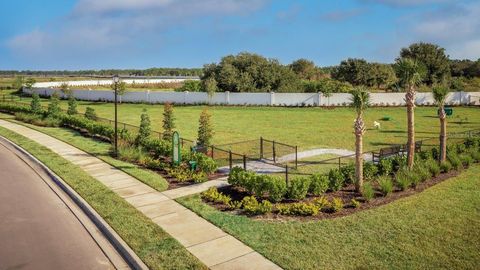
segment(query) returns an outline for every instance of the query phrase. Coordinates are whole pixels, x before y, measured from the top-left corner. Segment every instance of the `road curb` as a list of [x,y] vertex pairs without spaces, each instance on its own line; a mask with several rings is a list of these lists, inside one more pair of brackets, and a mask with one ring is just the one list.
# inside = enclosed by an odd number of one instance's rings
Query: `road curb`
[[92,207],[74,190],[57,175],[39,160],[24,149],[8,139],[0,135],[0,140],[6,143],[14,148],[24,155],[28,160],[36,164],[43,172],[49,176],[58,187],[68,195],[72,200],[85,214],[95,225],[132,269],[138,270],[149,269],[132,249],[128,245]]

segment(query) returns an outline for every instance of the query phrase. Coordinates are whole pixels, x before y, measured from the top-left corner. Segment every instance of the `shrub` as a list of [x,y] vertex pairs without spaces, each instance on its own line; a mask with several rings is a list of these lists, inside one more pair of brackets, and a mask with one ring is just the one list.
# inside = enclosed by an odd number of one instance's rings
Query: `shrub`
[[425,160],[431,159],[432,157],[432,155],[431,151],[421,151],[418,155],[420,159]]
[[281,201],[284,197],[286,193],[287,189],[285,181],[281,178],[267,175],[263,175],[262,180],[264,181],[259,184],[263,187],[263,191],[268,193],[269,199],[275,202]]
[[383,175],[390,175],[393,171],[393,163],[392,159],[388,158],[385,158],[380,160],[378,165],[379,173]]
[[349,164],[340,168],[340,172],[343,176],[345,183],[350,184],[355,182],[355,166],[353,163],[349,163]]
[[364,184],[362,188],[362,195],[366,201],[369,201],[375,197],[375,192],[372,185],[368,182]]
[[200,115],[198,133],[198,137],[197,141],[199,146],[206,147],[210,146],[213,135],[213,128],[211,122],[211,115],[209,114],[207,109],[204,109]]
[[409,188],[412,184],[412,180],[410,177],[409,170],[405,167],[404,167],[396,173],[395,178],[396,183],[401,190],[405,190]]
[[344,204],[341,198],[333,198],[332,202],[331,203],[331,211],[334,212],[338,212],[342,210],[344,206]]
[[473,162],[473,158],[467,153],[460,155],[459,157],[463,166],[466,168],[468,168]]
[[144,109],[141,115],[141,120],[138,134],[135,140],[135,143],[138,145],[142,145],[146,142],[150,135],[151,131],[150,123],[150,119],[145,109]]
[[328,190],[329,184],[329,179],[327,175],[317,174],[313,174],[310,178],[310,184],[309,191],[310,193],[315,195],[319,195],[326,192]]
[[163,123],[162,125],[163,129],[163,133],[162,138],[165,140],[171,140],[173,132],[173,130],[175,127],[174,121],[175,119],[173,115],[173,105],[170,103],[165,103],[164,106],[163,119]]
[[442,173],[448,173],[452,168],[452,164],[451,166],[450,162],[446,161],[440,164],[440,169]]
[[218,168],[217,164],[214,159],[211,158],[202,153],[194,153],[192,156],[192,160],[196,161],[197,163],[197,168],[202,172],[207,173],[205,174],[210,174],[214,173],[217,169]]
[[430,159],[426,161],[425,160],[425,165],[428,170],[429,171],[431,176],[434,177],[438,176],[440,172],[440,167],[437,161],[433,160],[434,159]]
[[225,204],[223,205],[229,206],[231,205],[231,201],[232,201],[230,196],[220,193],[216,187],[210,187],[209,189],[201,193],[202,198],[207,201],[211,202]]
[[351,204],[353,208],[359,208],[361,205],[362,204],[358,201],[354,199],[351,199]]
[[478,147],[478,141],[473,138],[469,137],[471,138],[466,138],[464,142],[464,144],[466,147],[467,148],[474,148]]
[[322,196],[323,197],[314,198],[312,201],[312,203],[316,205],[320,210],[325,211],[330,209],[331,205],[331,204],[326,197]]
[[439,148],[435,147],[431,149],[431,157],[435,160],[439,160],[440,158],[440,153]]
[[459,170],[463,169],[462,162],[456,153],[452,152],[451,152],[447,154],[447,158],[451,165],[454,170]]
[[379,177],[378,182],[379,187],[381,192],[383,196],[387,196],[391,193],[393,192],[393,182],[390,176],[388,176],[384,175],[384,176]]
[[319,209],[315,204],[311,203],[298,202],[300,203],[285,204],[281,205],[277,205],[277,209],[280,214],[285,215],[295,215],[308,216],[317,215],[319,211]]
[[179,182],[186,182],[192,180],[192,177],[193,173],[189,170],[186,168],[179,166],[177,167],[171,168],[167,168],[166,170],[169,175],[170,176],[174,178]]
[[35,114],[41,114],[43,110],[42,109],[40,102],[40,98],[38,93],[34,92],[32,95],[32,99],[30,105],[31,112]]
[[363,171],[364,177],[366,180],[370,180],[374,179],[374,178],[377,174],[378,173],[378,169],[376,165],[371,162],[365,162],[363,166]]
[[190,177],[191,180],[196,183],[202,183],[207,181],[208,179],[207,175],[206,173],[201,171],[199,172],[193,172],[192,170]]
[[254,215],[268,213],[266,212],[271,212],[272,208],[272,207],[271,203],[265,200],[260,204],[258,203],[257,199],[253,196],[247,196],[246,198],[245,196],[241,202],[244,211],[248,214]]
[[396,156],[392,159],[393,171],[395,172],[399,170],[407,165],[407,161],[406,157],[402,156]]
[[77,110],[77,102],[73,95],[69,95],[68,103],[68,107],[67,114],[72,115],[74,115],[78,113]]
[[470,152],[471,157],[472,157],[475,162],[480,162],[480,151],[479,151],[476,149],[471,149]]
[[96,114],[95,109],[91,107],[86,107],[85,115],[84,115],[87,119],[96,121],[98,118]]
[[227,182],[232,185],[239,185],[240,173],[244,172],[245,170],[242,168],[238,167],[234,167],[230,170],[229,175],[227,179]]
[[57,92],[55,92],[51,95],[50,100],[50,102],[47,109],[47,114],[53,116],[54,116],[58,115],[61,111],[60,107],[60,103],[59,98]]
[[333,191],[337,191],[341,189],[343,186],[344,182],[344,178],[343,176],[338,169],[335,168],[330,170],[328,175],[329,181],[329,189]]
[[[423,182],[431,178],[431,173],[429,170],[429,169],[425,163],[426,162],[417,162],[414,167],[414,173],[416,174],[416,178],[414,179],[419,179],[417,180]],[[416,183],[414,183],[414,185],[418,184],[418,182]]]
[[228,179],[228,183],[234,185],[242,187],[250,193],[260,197],[265,196],[263,195],[268,194],[269,199],[274,202],[282,200],[286,194],[287,188],[284,180],[278,177],[267,175],[257,174],[252,171],[246,171],[240,168],[236,167],[231,170]]
[[457,155],[458,154],[460,154],[466,152],[466,148],[465,144],[457,143],[459,144],[455,144],[456,148]]
[[299,177],[301,178],[296,178],[291,180],[288,187],[287,196],[290,199],[297,200],[301,200],[305,198],[307,194],[308,190],[310,186],[310,179],[305,177]]

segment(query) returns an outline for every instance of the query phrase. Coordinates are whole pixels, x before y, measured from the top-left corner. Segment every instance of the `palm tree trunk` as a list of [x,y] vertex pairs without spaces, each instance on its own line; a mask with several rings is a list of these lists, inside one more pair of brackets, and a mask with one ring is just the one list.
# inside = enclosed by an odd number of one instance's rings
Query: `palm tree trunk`
[[410,86],[406,94],[406,98],[405,98],[407,106],[407,126],[408,130],[407,151],[407,165],[410,169],[412,168],[414,164],[415,142],[414,119],[415,95],[415,91],[413,86]]
[[363,183],[363,154],[362,156],[363,150],[363,136],[365,129],[364,123],[361,114],[357,116],[357,117],[354,128],[356,139],[356,149],[355,153],[356,163],[355,161],[356,166],[355,170],[356,184],[356,191],[360,193],[362,191]]
[[446,116],[443,105],[442,107],[441,105],[439,117],[440,121],[440,161],[439,159],[440,163],[447,161],[446,160],[446,143],[447,139],[446,128],[447,128],[446,121]]

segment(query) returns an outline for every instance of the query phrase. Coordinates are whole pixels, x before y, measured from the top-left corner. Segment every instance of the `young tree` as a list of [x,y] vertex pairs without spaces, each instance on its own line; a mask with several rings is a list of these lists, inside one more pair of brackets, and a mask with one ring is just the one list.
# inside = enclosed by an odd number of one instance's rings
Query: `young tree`
[[72,93],[68,83],[65,82],[61,84],[60,87],[61,92],[65,95],[70,96]]
[[213,128],[211,122],[211,116],[208,111],[206,107],[202,112],[199,119],[199,124],[198,135],[197,144],[202,147],[207,147],[211,145],[211,141],[213,136]]
[[136,138],[135,142],[137,145],[141,145],[145,143],[145,141],[149,138],[151,131],[149,114],[148,116],[146,109],[144,109],[141,115],[141,121],[140,123],[139,132]]
[[[121,81],[119,83],[118,81],[116,88],[117,86],[117,94],[120,98],[119,104],[120,103],[122,103],[121,98],[126,92],[127,90],[127,86],[125,82]],[[112,90],[115,90],[115,83],[112,83],[110,86]]]
[[30,78],[26,79],[25,83],[25,87],[29,89],[32,89],[33,86],[36,82],[37,81],[33,78]]
[[162,124],[163,130],[163,139],[166,140],[171,140],[173,132],[173,130],[175,127],[174,121],[175,119],[173,115],[173,105],[170,103],[165,103],[164,107],[163,118],[163,126]]
[[19,90],[23,87],[24,83],[24,77],[22,76],[16,76],[14,82],[12,84],[13,89]]
[[97,115],[94,109],[95,108],[89,107],[87,107],[85,113],[85,118],[89,119],[90,120],[95,120],[93,121],[97,120]]
[[407,107],[408,136],[407,145],[407,164],[410,169],[413,167],[414,161],[415,143],[414,120],[414,114],[415,100],[416,88],[418,84],[422,82],[423,73],[421,65],[416,61],[410,58],[399,58],[396,62],[395,67],[397,76],[400,80],[400,84],[405,87],[406,91],[405,99]]
[[315,79],[316,76],[318,72],[314,63],[314,62],[302,58],[294,61],[289,66],[293,71],[300,79],[309,80]]
[[213,76],[211,77],[209,77],[202,81],[202,90],[208,93],[209,96],[213,96],[214,93],[218,91],[218,89],[217,82]]
[[41,105],[40,102],[40,98],[38,93],[34,92],[32,95],[32,98],[30,106],[31,108],[32,113],[36,114],[40,114],[42,111]]
[[78,113],[77,108],[77,102],[75,98],[72,94],[70,94],[68,100],[68,107],[67,114],[72,115],[74,115]]
[[432,89],[433,93],[434,100],[438,107],[439,114],[438,114],[440,122],[440,137],[439,135],[440,142],[440,163],[445,162],[446,158],[446,153],[447,133],[446,131],[447,127],[446,114],[444,109],[446,100],[449,90],[449,88],[442,86],[437,86]]
[[363,117],[364,112],[369,105],[370,96],[366,89],[362,87],[357,87],[351,92],[352,96],[352,106],[355,108],[357,116],[354,123],[354,132],[356,139],[356,149],[355,153],[356,163],[355,173],[356,181],[356,191],[361,193],[363,185],[363,137],[365,130],[365,126],[364,122]]
[[50,102],[48,106],[47,111],[48,115],[53,116],[58,115],[61,111],[59,97],[57,92],[53,92],[53,93],[50,98]]

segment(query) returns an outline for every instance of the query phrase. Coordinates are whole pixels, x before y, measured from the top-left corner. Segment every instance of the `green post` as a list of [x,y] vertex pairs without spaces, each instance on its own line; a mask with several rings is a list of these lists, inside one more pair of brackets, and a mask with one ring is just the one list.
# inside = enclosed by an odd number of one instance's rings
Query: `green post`
[[172,160],[174,165],[177,166],[180,164],[181,160],[181,150],[179,133],[175,131],[173,134],[172,139]]

